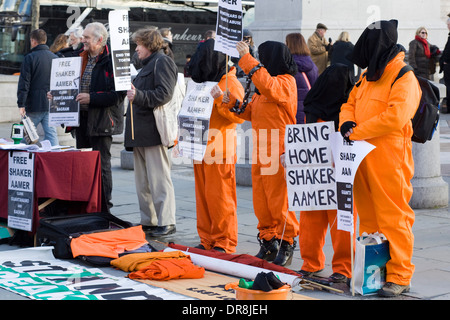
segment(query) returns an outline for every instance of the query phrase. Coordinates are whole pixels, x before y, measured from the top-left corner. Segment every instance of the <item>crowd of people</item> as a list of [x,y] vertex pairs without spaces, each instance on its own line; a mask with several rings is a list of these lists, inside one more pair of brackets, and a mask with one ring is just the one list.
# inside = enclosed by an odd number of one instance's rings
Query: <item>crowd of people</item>
[[[446,80],[450,77],[450,44],[442,52],[427,41],[427,28],[420,26],[409,46],[408,62],[414,69],[414,73],[408,73],[390,87],[400,69],[406,64],[405,48],[398,44],[397,21],[391,20],[368,26],[355,44],[351,43],[348,32],[342,32],[336,42],[326,38],[327,27],[319,22],[314,33],[306,40],[301,33],[288,33],[284,42],[266,41],[255,48],[252,33],[246,29],[236,48],[239,54],[232,67],[227,66],[228,60],[224,54],[214,50],[215,32],[210,30],[192,55],[188,55],[184,73],[198,83],[209,81],[218,82],[211,92],[214,101],[210,122],[210,131],[221,132],[226,139],[213,139],[209,133],[206,155],[212,155],[214,159],[194,162],[197,229],[200,242],[196,248],[234,253],[238,242],[235,165],[236,161],[236,125],[250,120],[258,147],[254,146],[252,172],[253,206],[258,221],[257,230],[260,249],[256,256],[281,266],[290,266],[298,238],[303,264],[299,273],[310,277],[325,267],[324,245],[326,232],[330,229],[334,252],[330,280],[334,282],[348,282],[352,275],[350,241],[355,241],[356,235],[336,229],[336,210],[300,212],[300,219],[288,206],[285,172],[282,160],[269,165],[263,157],[275,151],[278,155],[284,154],[284,132],[286,125],[332,121],[345,140],[365,140],[377,148],[364,159],[355,177],[354,192],[354,223],[359,215],[360,232],[382,232],[389,240],[391,259],[387,265],[387,282],[378,293],[383,296],[395,296],[408,291],[414,269],[412,259],[414,213],[408,203],[412,194],[411,182],[414,167],[411,141],[412,129],[410,121],[420,100],[420,88],[414,74],[432,80],[439,60]],[[73,129],[77,148],[91,148],[100,152],[103,192],[109,209],[112,205],[111,136],[125,131],[125,149],[133,152],[136,191],[143,229],[153,238],[176,233],[176,216],[175,193],[171,178],[169,148],[162,145],[152,111],[171,100],[177,79],[178,69],[174,61],[170,29],[150,27],[137,30],[131,37],[137,48],[132,60],[139,72],[134,79],[130,90],[121,93],[115,90],[107,30],[104,25],[94,22],[75,30],[69,36],[59,35],[52,46],[48,48],[45,30],[38,29],[30,34],[31,48],[22,65],[18,89],[18,103],[20,114],[29,116],[35,124],[42,123],[46,138],[54,145],[58,144],[56,130],[48,125],[48,107],[51,60],[60,57],[80,56],[82,60],[80,91],[76,99],[80,104],[80,126]],[[244,88],[239,80],[241,76],[250,78],[255,92],[249,99],[249,87]],[[123,101],[126,95],[130,103],[124,120]]]

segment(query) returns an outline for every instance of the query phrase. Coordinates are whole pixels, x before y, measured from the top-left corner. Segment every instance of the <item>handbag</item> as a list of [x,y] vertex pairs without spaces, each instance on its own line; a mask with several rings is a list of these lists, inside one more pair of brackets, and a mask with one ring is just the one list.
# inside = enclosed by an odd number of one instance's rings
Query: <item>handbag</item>
[[386,280],[386,263],[390,260],[389,247],[389,243],[383,234],[376,233],[372,234],[363,233],[361,236],[357,238],[355,246],[355,261],[353,273],[352,285],[354,285],[354,290],[361,295],[374,294],[383,286]]
[[[177,82],[175,86],[173,95],[169,102],[161,106],[154,108],[153,111],[155,119],[157,129],[160,135],[162,144],[167,147],[173,147],[178,139],[178,114],[181,108],[182,103],[185,95],[184,84],[184,75],[179,72]],[[158,59],[155,63],[155,75],[156,73],[156,67]]]

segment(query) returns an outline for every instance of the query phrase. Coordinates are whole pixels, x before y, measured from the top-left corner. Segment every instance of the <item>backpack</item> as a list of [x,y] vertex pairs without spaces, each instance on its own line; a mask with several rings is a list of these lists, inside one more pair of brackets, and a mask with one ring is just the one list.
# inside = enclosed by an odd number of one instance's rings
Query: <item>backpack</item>
[[162,144],[167,147],[173,147],[175,144],[178,137],[178,114],[181,108],[182,103],[185,95],[184,78],[183,74],[179,73],[177,82],[174,91],[173,95],[170,101],[164,105],[158,107],[153,109],[157,129],[160,135]]
[[[427,141],[431,140],[437,128],[439,121],[440,111],[440,96],[439,89],[432,83],[428,80],[420,76],[416,76],[422,91],[421,99],[417,110],[412,120],[413,134],[412,141],[419,143],[424,143]],[[401,70],[391,86],[392,87],[396,81],[406,73],[414,70],[410,65],[406,65]]]

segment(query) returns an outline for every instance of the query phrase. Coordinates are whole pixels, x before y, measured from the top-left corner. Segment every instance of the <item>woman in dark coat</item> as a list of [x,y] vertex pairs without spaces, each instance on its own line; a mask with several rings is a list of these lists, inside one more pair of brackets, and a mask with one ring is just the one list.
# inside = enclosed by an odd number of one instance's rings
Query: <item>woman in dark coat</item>
[[409,43],[408,63],[414,68],[414,72],[416,76],[420,76],[429,80],[433,80],[433,76],[436,70],[436,56],[440,54],[439,48],[438,50],[436,46],[431,46],[427,39],[428,35],[428,31],[425,27],[421,27],[417,29],[415,39]]
[[347,65],[355,82],[356,80],[354,69],[354,63],[347,58],[353,53],[354,46],[350,39],[349,32],[343,31],[339,36],[338,40],[333,45],[330,49],[329,53],[330,57],[330,65],[339,64],[337,63]]
[[292,55],[294,61],[297,65],[298,71],[295,76],[297,87],[297,97],[298,101],[296,118],[297,124],[301,124],[305,123],[304,102],[306,96],[318,77],[318,69],[310,57],[310,51],[303,36],[299,33],[291,33],[286,36],[286,44]]
[[127,96],[132,106],[127,111],[126,117],[125,146],[127,150],[133,149],[135,181],[141,216],[141,221],[144,231],[149,231],[149,236],[163,236],[175,232],[175,196],[170,174],[170,162],[167,147],[163,146],[156,125],[153,109],[168,103],[172,97],[176,83],[178,71],[174,61],[163,52],[166,45],[159,31],[150,29],[140,29],[133,34],[133,41],[137,43],[136,51],[143,65],[141,70],[134,80],[131,90],[127,90]]

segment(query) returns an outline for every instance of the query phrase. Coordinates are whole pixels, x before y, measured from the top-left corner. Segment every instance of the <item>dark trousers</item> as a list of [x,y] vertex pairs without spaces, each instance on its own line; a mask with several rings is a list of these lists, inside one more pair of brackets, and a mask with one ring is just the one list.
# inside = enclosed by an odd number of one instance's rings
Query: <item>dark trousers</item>
[[80,126],[76,130],[76,146],[78,149],[85,148],[91,148],[96,151],[99,151],[101,159],[102,188],[103,193],[106,203],[108,211],[113,205],[111,201],[112,197],[112,182],[111,159],[111,154],[112,136],[91,136],[87,134],[87,116],[85,112],[81,111],[80,114]]

